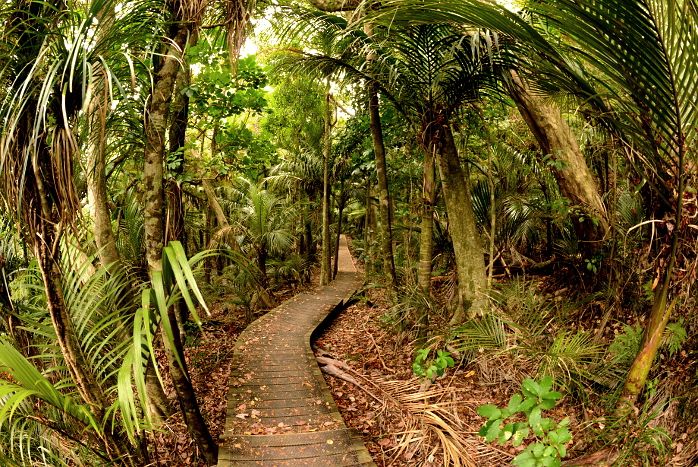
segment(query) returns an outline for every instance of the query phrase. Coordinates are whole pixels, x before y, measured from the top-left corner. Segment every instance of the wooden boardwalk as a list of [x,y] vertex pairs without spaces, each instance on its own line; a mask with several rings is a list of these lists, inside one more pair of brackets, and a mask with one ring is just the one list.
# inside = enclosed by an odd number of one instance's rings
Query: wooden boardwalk
[[286,302],[253,323],[241,334],[236,344],[234,367],[229,395],[225,430],[220,439],[218,467],[240,466],[248,467],[321,466],[375,466],[357,433],[346,427],[326,385],[310,347],[311,334],[331,312],[344,304],[362,283],[347,248],[346,239],[341,237],[337,277],[330,286],[324,287],[314,294],[301,294]]

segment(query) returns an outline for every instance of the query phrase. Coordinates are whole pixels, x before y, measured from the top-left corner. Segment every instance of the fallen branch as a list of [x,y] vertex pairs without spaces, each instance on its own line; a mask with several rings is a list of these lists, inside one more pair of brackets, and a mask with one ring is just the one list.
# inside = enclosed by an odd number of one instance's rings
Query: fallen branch
[[340,368],[344,370],[351,371],[351,367],[347,364],[341,361],[332,358],[321,356],[316,356],[317,362],[321,365],[332,365],[336,367]]

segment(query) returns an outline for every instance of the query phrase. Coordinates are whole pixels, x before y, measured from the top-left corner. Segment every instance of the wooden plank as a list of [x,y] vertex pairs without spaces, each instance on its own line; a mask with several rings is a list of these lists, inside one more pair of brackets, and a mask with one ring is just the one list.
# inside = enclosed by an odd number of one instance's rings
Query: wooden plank
[[[339,274],[331,286],[321,288],[316,294],[297,296],[255,322],[244,331],[235,347],[234,369],[229,392],[226,426],[221,439],[219,467],[245,466],[274,467],[290,466],[331,467],[375,467],[361,440],[354,431],[347,429],[336,408],[309,346],[311,333],[338,304],[344,303],[361,283],[346,246],[346,240],[341,238]],[[277,430],[283,434],[248,434],[253,433],[270,433]],[[290,430],[302,433],[282,433]]]

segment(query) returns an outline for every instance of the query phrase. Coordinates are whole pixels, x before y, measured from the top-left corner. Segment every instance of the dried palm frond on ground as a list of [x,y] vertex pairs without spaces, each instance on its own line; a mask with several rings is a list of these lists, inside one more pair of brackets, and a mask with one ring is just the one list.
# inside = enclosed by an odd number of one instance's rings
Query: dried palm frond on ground
[[[509,465],[515,454],[484,443],[477,433],[482,422],[475,410],[478,405],[490,400],[491,395],[500,394],[500,389],[477,384],[472,377],[475,372],[459,368],[450,370],[444,378],[438,379],[427,389],[422,389],[423,381],[413,376],[412,369],[413,344],[396,345],[387,332],[378,325],[375,318],[379,311],[365,304],[357,304],[338,318],[328,331],[316,340],[316,352],[342,360],[348,364],[350,374],[361,383],[361,388],[331,376],[325,377],[347,424],[359,431],[378,465],[382,467],[501,466]],[[365,392],[363,387],[378,397],[379,402]]]
[[403,414],[404,429],[395,433],[399,442],[392,448],[390,454],[393,459],[401,456],[408,460],[419,459],[422,466],[432,463],[441,455],[443,466],[465,467],[476,466],[468,453],[472,449],[467,447],[469,442],[463,434],[468,430],[458,415],[458,405],[464,403],[456,395],[457,390],[453,388],[432,388],[425,390],[419,390],[422,382],[418,377],[407,380],[386,380],[374,377],[373,382],[379,387],[387,404],[393,404],[393,409]]

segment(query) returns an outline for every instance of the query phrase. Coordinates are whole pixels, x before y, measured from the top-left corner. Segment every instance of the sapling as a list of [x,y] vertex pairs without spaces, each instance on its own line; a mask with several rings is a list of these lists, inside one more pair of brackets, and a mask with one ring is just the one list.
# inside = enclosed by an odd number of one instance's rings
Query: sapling
[[565,444],[571,441],[572,437],[567,427],[570,421],[568,417],[557,423],[552,419],[543,417],[542,411],[552,409],[563,394],[552,390],[553,378],[547,375],[539,384],[531,379],[525,379],[522,384],[522,391],[513,395],[510,399],[507,408],[502,408],[489,404],[481,406],[476,410],[480,415],[489,419],[477,433],[488,443],[495,441],[500,445],[510,441],[517,448],[528,438],[532,431],[536,439],[512,460],[512,464],[519,467],[560,467],[562,458],[567,454]]

